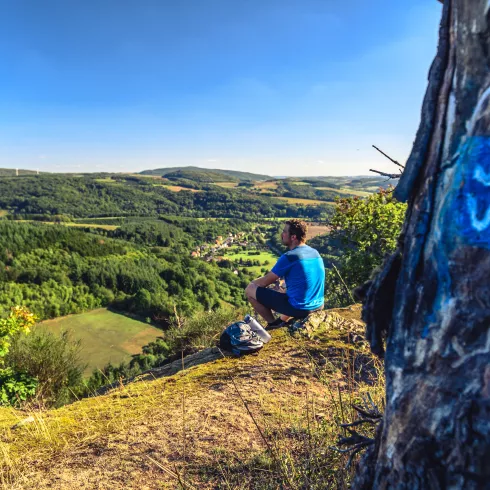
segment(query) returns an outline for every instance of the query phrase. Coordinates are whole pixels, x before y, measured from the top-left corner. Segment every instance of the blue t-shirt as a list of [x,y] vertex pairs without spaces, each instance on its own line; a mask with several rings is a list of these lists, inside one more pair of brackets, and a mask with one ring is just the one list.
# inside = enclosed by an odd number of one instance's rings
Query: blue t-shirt
[[289,303],[294,307],[301,310],[313,310],[322,306],[324,302],[324,292],[325,272],[323,260],[317,250],[305,245],[301,245],[289,251],[282,255],[272,269],[272,272],[286,281],[287,293]]

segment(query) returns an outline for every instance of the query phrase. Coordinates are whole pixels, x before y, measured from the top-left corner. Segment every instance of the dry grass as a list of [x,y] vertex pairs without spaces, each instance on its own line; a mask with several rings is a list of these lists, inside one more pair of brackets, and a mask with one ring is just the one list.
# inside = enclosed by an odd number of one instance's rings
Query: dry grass
[[261,189],[266,189],[270,190],[277,189],[278,185],[277,182],[274,182],[267,181],[263,182],[255,182],[255,187]]
[[[130,489],[195,488],[203,489],[226,488],[258,489],[347,488],[350,473],[342,470],[347,458],[329,449],[339,432],[337,423],[355,417],[349,404],[359,399],[362,393],[369,392],[378,404],[382,404],[383,380],[376,375],[379,367],[362,340],[358,308],[319,313],[313,318],[306,336],[292,337],[282,329],[273,332],[273,339],[259,354],[240,358],[225,358],[190,368],[165,378],[137,382],[115,389],[107,395],[81,401],[57,410],[29,413],[0,408],[0,447],[1,483],[5,489],[65,489],[94,488]],[[34,421],[14,430],[10,429],[14,424],[31,414]]]
[[163,185],[161,186],[174,192],[186,191],[190,191],[195,193],[199,192],[203,192],[200,190],[194,189],[182,187],[183,186],[169,185]]

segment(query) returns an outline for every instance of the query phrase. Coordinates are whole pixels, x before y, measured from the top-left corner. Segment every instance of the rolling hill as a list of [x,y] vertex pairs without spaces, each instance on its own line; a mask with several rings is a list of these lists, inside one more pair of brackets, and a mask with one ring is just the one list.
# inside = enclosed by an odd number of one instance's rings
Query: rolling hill
[[184,167],[172,167],[147,170],[140,172],[141,175],[148,175],[165,176],[177,172],[181,172],[185,173],[190,172],[194,172],[190,175],[196,176],[196,173],[201,174],[204,176],[209,175],[219,179],[213,181],[254,180],[266,180],[272,178],[267,175],[231,170],[215,169],[210,169],[191,166],[186,166]]

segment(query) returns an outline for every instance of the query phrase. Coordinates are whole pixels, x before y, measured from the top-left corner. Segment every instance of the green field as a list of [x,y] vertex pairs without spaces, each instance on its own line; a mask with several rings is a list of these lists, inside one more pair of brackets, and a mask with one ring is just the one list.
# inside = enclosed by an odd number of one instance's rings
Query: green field
[[[226,259],[236,262],[241,258],[245,260],[258,260],[261,265],[259,266],[244,267],[249,271],[253,273],[258,277],[262,275],[261,268],[265,267],[270,270],[277,260],[279,258],[270,251],[261,251],[260,255],[249,255],[247,251],[243,251],[237,247],[232,247],[223,257]],[[236,266],[241,269],[243,266],[237,263]],[[270,263],[265,264],[266,260]]]
[[[34,223],[39,223],[49,225],[67,226],[71,227],[94,228],[109,230],[114,230],[120,227],[116,225],[93,224],[89,224],[69,222],[62,222],[58,223],[58,222],[45,221],[29,220],[15,220],[19,222]],[[108,219],[107,217],[102,219]]]
[[65,330],[70,332],[73,339],[80,339],[82,343],[81,359],[88,364],[85,374],[89,376],[94,368],[102,368],[109,362],[115,364],[132,359],[131,355],[141,352],[141,347],[161,336],[162,331],[152,326],[117,313],[101,308],[85,313],[67,316],[41,322],[37,328],[43,328],[57,334]]

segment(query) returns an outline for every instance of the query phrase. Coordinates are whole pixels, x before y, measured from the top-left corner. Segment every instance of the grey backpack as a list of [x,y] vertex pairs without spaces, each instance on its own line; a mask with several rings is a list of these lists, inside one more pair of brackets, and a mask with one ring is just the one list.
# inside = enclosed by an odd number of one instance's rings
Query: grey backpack
[[237,322],[232,324],[225,329],[221,335],[219,345],[220,348],[239,356],[259,351],[263,347],[264,343],[250,327],[248,324],[242,321]]

